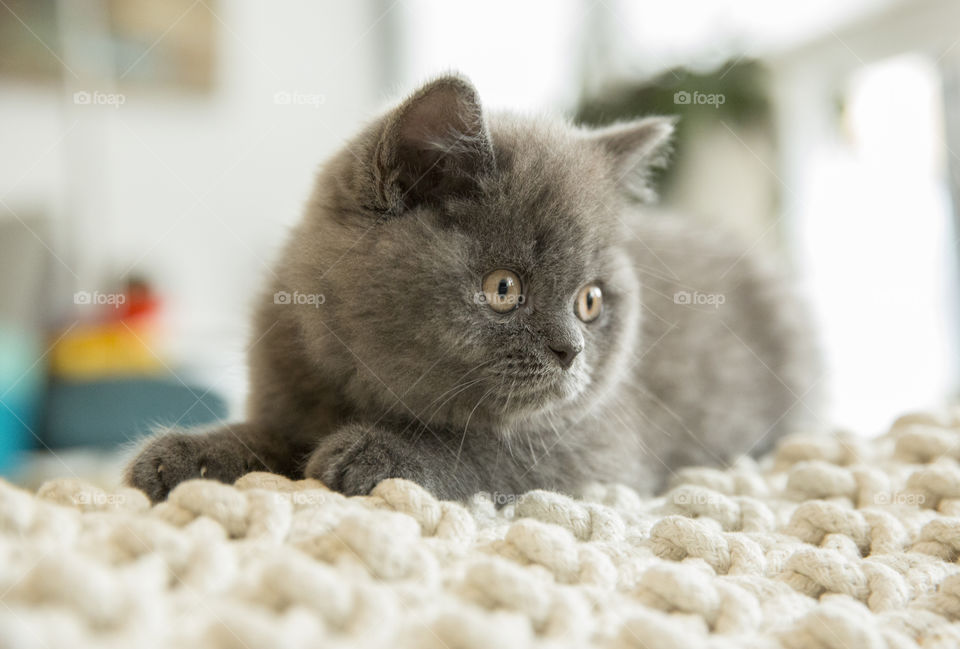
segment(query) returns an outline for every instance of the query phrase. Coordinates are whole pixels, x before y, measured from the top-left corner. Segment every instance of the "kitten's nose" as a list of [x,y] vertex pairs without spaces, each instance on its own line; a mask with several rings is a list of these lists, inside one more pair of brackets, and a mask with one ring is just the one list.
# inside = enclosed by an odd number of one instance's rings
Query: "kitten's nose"
[[553,344],[547,345],[551,352],[555,355],[563,369],[568,369],[577,355],[582,351],[582,345],[576,345],[568,343],[562,344]]

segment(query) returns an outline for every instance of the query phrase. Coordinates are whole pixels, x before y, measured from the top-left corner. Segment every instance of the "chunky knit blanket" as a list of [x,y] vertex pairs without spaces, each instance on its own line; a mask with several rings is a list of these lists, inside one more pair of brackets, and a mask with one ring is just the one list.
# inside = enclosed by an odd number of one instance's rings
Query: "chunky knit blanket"
[[313,481],[294,482],[269,474],[249,474],[232,486],[197,479],[175,488],[168,501],[151,508],[142,493],[129,489],[103,490],[72,478],[52,481],[33,494],[0,482],[0,647],[236,647],[414,647],[418,648],[635,647],[640,649],[714,647],[801,648],[960,647],[960,420],[929,415],[902,417],[887,435],[873,441],[836,435],[803,435],[784,439],[772,455],[757,463],[747,459],[726,470],[695,468],[679,470],[666,494],[648,499],[623,486],[594,485],[579,499],[541,490],[510,499],[479,493],[467,503],[439,502],[415,483],[385,480],[367,497],[346,498]]

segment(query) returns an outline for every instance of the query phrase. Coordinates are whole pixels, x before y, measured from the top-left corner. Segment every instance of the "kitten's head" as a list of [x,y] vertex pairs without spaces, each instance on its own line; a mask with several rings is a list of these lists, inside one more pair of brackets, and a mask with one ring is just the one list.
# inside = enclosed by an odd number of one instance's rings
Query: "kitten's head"
[[353,405],[368,414],[393,406],[392,413],[433,426],[521,428],[547,418],[582,415],[619,378],[630,363],[639,328],[639,284],[621,244],[630,236],[623,222],[624,203],[646,195],[647,170],[661,160],[673,121],[656,117],[598,131],[586,131],[556,120],[484,113],[473,85],[461,77],[447,76],[431,82],[365,130],[324,168],[306,219],[296,233],[281,274],[284,291],[324,295],[323,305],[293,303],[307,352],[329,372],[338,374]]

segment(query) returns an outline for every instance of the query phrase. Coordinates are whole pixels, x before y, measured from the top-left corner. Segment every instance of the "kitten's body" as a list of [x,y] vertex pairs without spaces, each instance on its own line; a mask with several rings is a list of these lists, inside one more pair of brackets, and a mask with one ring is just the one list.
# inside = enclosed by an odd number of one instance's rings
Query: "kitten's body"
[[[813,354],[803,317],[782,280],[746,249],[720,234],[679,219],[645,215],[630,198],[645,192],[645,170],[656,162],[671,126],[661,119],[590,134],[557,122],[504,115],[484,116],[469,83],[450,77],[433,82],[364,132],[324,168],[303,222],[295,229],[279,264],[276,281],[259,306],[250,356],[251,394],[246,423],[201,435],[174,433],[153,440],[131,467],[128,479],[157,500],[181,480],[202,475],[230,482],[247,470],[268,468],[294,477],[313,476],[346,493],[365,493],[387,476],[414,479],[442,497],[464,497],[480,489],[506,495],[543,487],[573,492],[586,481],[619,481],[647,490],[657,487],[675,466],[693,463],[717,464],[768,445],[794,422],[814,381]],[[508,267],[522,279],[525,300],[513,313],[496,313],[476,297],[485,272]],[[603,287],[603,314],[593,323],[576,319],[573,306],[579,288],[590,281]],[[566,346],[580,351],[567,368],[549,350]]]

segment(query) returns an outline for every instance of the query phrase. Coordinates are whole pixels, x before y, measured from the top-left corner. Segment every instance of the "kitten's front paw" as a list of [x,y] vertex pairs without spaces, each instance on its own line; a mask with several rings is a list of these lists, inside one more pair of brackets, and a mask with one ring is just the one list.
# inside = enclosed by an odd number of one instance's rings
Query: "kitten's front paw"
[[176,485],[189,479],[206,478],[232,483],[249,469],[242,456],[209,435],[178,433],[167,433],[152,440],[127,469],[126,483],[145,492],[153,503],[164,500]]
[[402,441],[391,439],[389,432],[367,429],[361,425],[355,424],[346,426],[322,440],[310,458],[305,473],[306,477],[319,479],[330,488],[349,496],[368,494],[381,481],[390,478],[404,478],[418,483],[430,490],[435,490],[436,486],[423,463],[404,447]]

